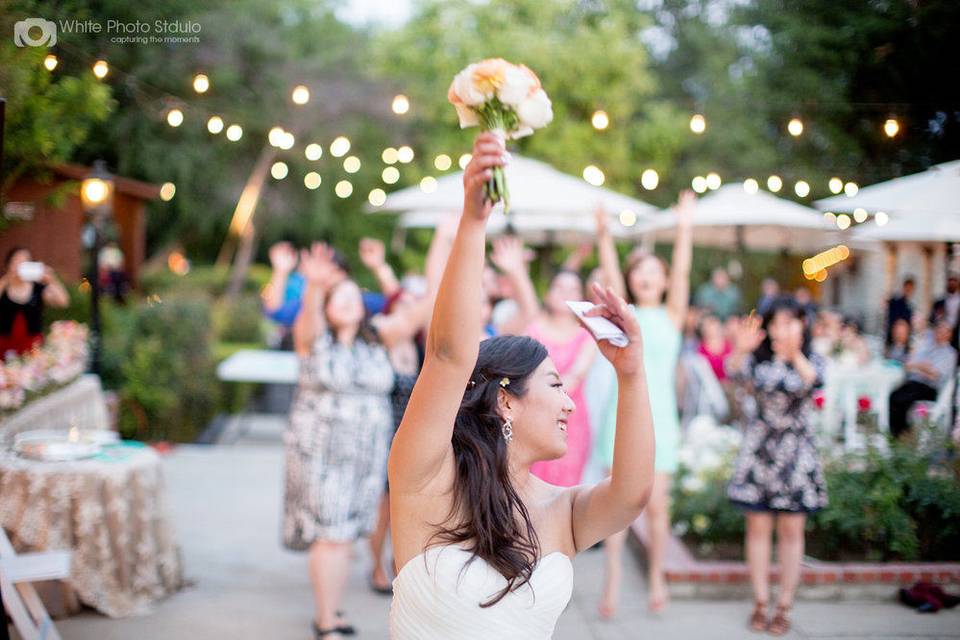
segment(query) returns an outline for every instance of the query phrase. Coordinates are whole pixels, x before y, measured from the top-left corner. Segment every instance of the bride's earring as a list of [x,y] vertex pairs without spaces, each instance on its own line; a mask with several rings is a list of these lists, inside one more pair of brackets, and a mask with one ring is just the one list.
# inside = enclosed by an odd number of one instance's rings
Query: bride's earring
[[512,440],[512,423],[511,419],[506,419],[502,427],[502,434],[505,441],[509,444]]

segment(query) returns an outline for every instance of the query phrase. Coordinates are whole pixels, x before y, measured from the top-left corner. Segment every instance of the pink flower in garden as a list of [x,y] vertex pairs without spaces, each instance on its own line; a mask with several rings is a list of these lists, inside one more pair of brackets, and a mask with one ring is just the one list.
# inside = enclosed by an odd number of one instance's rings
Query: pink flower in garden
[[916,406],[915,410],[917,418],[923,419],[927,418],[929,414],[929,410],[926,404],[921,403]]
[[864,395],[858,398],[858,411],[861,413],[865,413],[870,411],[872,407],[872,402],[869,396]]

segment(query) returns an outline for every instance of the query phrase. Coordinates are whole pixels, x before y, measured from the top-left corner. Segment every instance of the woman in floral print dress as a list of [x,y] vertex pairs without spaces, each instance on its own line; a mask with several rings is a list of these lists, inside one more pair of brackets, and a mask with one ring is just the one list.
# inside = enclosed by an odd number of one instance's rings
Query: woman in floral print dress
[[[804,325],[802,310],[791,298],[774,302],[764,317],[761,329],[759,318],[752,315],[741,322],[737,331],[735,351],[726,368],[735,381],[746,386],[756,406],[746,407],[745,433],[727,493],[731,501],[745,510],[747,522],[745,547],[756,606],[750,619],[750,629],[782,636],[790,627],[788,615],[799,580],[804,546],[804,528],[806,515],[827,505],[826,488],[811,420],[813,390],[822,384],[824,361],[810,351],[808,330]],[[776,524],[777,552],[780,571],[780,588],[777,606],[772,619],[767,620],[772,533]]]

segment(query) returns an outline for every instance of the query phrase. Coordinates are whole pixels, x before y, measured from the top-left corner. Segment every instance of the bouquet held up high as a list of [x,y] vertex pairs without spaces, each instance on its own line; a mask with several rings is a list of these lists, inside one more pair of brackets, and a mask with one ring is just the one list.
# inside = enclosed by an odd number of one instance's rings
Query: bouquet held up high
[[[455,76],[448,92],[448,99],[457,111],[461,128],[479,126],[485,131],[492,131],[504,138],[515,139],[532,134],[534,130],[545,127],[553,118],[552,105],[536,74],[524,65],[516,65],[499,58],[491,58],[469,65]],[[495,203],[503,200],[505,213],[509,211],[509,194],[502,168],[495,166],[492,177],[485,187],[485,196]]]

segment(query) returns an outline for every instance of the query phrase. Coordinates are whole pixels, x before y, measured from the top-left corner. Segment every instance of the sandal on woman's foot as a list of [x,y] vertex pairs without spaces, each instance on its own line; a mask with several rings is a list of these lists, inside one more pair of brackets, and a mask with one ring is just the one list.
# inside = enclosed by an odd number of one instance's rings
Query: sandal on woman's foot
[[388,596],[392,596],[393,592],[392,584],[388,581],[385,585],[378,584],[374,577],[370,576],[369,585],[372,591],[380,595]]
[[[343,623],[336,626],[336,631],[342,635],[349,636],[356,635],[356,630],[351,624],[347,623]],[[341,609],[335,612],[336,617],[342,620],[345,616],[345,614]]]
[[767,629],[768,633],[777,636],[782,636],[789,632],[791,625],[788,615],[790,606],[778,605]]
[[765,632],[768,628],[768,623],[766,615],[767,603],[756,601],[753,611],[749,619],[748,628],[754,632]]
[[315,639],[320,640],[330,635],[335,634],[338,636],[346,635],[342,632],[340,627],[336,627],[325,629],[321,629],[315,622],[311,624],[313,633]]

